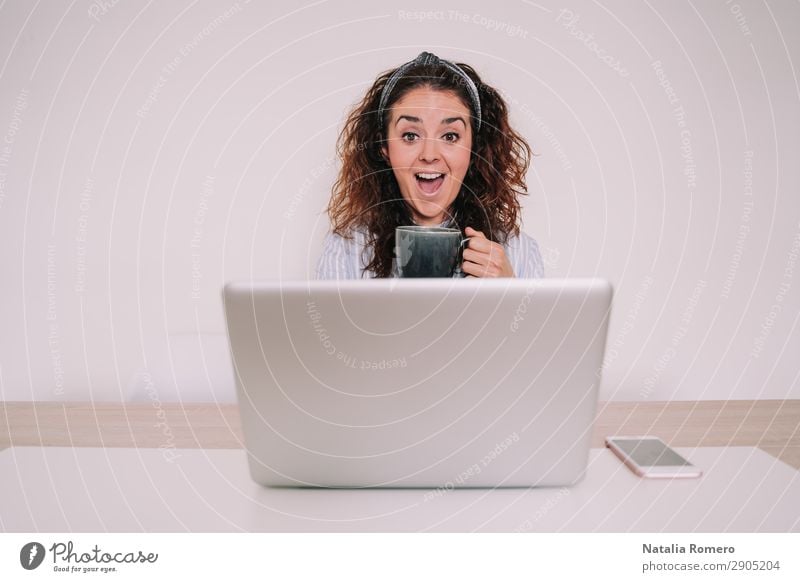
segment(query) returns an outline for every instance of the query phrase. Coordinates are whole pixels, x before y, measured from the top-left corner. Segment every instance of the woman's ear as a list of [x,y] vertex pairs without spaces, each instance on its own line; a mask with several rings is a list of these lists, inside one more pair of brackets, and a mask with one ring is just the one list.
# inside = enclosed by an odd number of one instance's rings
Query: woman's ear
[[388,149],[386,145],[382,145],[380,148],[381,155],[388,165],[390,163],[388,152]]

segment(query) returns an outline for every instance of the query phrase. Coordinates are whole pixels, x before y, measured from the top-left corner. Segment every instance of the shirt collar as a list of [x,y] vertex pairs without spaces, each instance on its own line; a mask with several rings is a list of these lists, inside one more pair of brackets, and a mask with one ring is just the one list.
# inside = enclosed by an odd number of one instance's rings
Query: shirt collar
[[[451,217],[446,217],[444,221],[443,221],[439,224],[433,226],[451,228],[456,228],[455,224],[455,220]],[[412,217],[412,221],[414,225],[419,225],[413,219]]]

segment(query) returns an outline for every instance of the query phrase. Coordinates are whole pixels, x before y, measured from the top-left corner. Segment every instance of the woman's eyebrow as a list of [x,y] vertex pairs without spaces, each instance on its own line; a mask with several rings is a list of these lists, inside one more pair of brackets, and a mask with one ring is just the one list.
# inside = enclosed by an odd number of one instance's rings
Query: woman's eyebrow
[[[401,120],[405,119],[413,123],[421,123],[422,120],[420,118],[408,115],[402,115],[397,118],[396,126]],[[466,123],[462,117],[450,117],[442,120],[441,125],[446,125],[460,120],[466,128]]]
[[421,123],[421,119],[417,117],[406,115],[402,115],[397,118],[396,126],[401,120],[405,119],[413,123]]
[[446,125],[457,121],[461,121],[464,125],[466,128],[466,123],[462,117],[450,117],[452,118],[447,118],[443,119],[441,123],[442,125]]

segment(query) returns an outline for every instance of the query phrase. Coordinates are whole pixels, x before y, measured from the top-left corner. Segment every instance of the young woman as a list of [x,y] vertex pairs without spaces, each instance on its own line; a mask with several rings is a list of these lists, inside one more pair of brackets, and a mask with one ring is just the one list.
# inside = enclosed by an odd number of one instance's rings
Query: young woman
[[333,230],[325,237],[323,253],[317,265],[317,277],[325,279],[399,276],[394,255],[395,227],[403,225],[449,226],[460,229],[469,240],[463,254],[462,273],[470,277],[543,277],[543,264],[536,240],[520,231],[519,195],[526,194],[525,176],[530,163],[531,150],[525,140],[509,126],[507,106],[497,91],[484,83],[469,65],[445,61],[425,51],[415,59],[379,77],[347,119],[336,148],[342,164],[328,207]]

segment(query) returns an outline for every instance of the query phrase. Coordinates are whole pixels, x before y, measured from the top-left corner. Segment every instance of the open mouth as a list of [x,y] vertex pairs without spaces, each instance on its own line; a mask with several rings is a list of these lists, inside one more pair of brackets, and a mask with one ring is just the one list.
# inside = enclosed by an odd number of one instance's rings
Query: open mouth
[[415,174],[416,181],[419,188],[424,194],[431,195],[436,194],[441,187],[445,178],[445,174],[437,172],[425,173],[424,172]]

